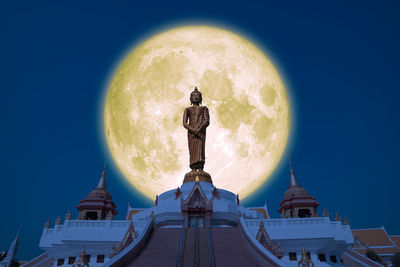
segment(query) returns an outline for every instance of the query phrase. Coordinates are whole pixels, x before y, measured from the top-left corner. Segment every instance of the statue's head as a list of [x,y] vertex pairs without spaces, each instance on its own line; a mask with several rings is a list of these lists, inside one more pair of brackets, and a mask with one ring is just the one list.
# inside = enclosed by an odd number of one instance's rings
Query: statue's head
[[198,90],[197,85],[194,90],[194,91],[191,92],[190,96],[190,100],[191,104],[196,104],[194,103],[201,104],[202,104],[202,95],[200,91]]

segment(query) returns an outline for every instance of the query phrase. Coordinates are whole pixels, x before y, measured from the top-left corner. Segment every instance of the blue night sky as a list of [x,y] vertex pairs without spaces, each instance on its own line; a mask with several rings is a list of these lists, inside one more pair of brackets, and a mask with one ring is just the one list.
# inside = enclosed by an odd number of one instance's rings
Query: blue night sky
[[38,245],[44,223],[49,217],[52,225],[57,216],[63,216],[70,208],[75,218],[77,212],[75,207],[95,186],[101,174],[104,158],[109,161],[107,184],[120,213],[117,219],[124,218],[128,200],[134,208],[152,205],[124,182],[103,142],[101,127],[102,102],[109,79],[122,57],[140,41],[160,30],[194,21],[209,25],[221,26],[242,34],[256,43],[273,59],[284,79],[290,95],[292,123],[290,142],[278,168],[266,185],[242,204],[262,206],[267,199],[272,216],[278,217],[277,209],[288,184],[288,154],[292,160],[300,184],[321,203],[319,211],[326,207],[332,215],[336,212],[349,218],[352,228],[385,227],[389,234],[400,234],[399,192],[400,132],[399,120],[400,92],[400,33],[399,4],[392,1],[317,1],[241,1],[237,3],[230,1],[184,1],[180,3],[168,1],[135,3],[123,1],[63,4],[59,1],[18,3],[14,6],[0,5],[1,53],[0,74],[2,102],[0,106],[1,119],[0,190],[1,215],[0,226],[0,251],[6,250],[21,224],[19,259],[30,259],[40,253]]

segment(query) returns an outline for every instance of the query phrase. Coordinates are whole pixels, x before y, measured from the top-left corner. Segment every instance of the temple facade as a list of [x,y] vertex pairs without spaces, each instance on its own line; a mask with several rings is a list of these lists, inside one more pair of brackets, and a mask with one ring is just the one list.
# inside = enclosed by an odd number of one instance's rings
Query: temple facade
[[[289,185],[279,206],[280,218],[271,218],[266,204],[262,207],[245,207],[240,204],[238,195],[223,189],[217,188],[210,182],[197,180],[184,182],[181,186],[163,193],[156,197],[154,206],[148,208],[128,207],[124,220],[115,220],[116,207],[106,186],[106,175],[104,170],[95,189],[77,205],[78,215],[74,220],[71,216],[71,212],[67,212],[63,221],[59,216],[52,226],[46,221],[39,246],[46,252],[22,266],[208,266],[384,266],[365,257],[365,250],[372,244],[369,235],[359,230],[352,230],[346,218],[343,222],[338,214],[331,219],[329,213],[325,210],[320,214],[317,209],[319,205],[315,197],[310,195],[300,184],[290,163]],[[392,252],[400,250],[395,243],[391,243],[382,236],[382,248],[389,244]]]

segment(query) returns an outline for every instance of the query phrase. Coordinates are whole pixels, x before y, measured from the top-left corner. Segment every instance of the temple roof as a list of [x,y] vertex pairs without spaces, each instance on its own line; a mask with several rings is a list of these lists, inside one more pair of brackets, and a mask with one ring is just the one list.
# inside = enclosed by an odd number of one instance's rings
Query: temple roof
[[300,185],[295,174],[291,161],[289,161],[290,168],[289,187],[286,191],[284,195],[284,199],[288,199],[296,197],[307,197],[309,196],[307,191],[302,187]]
[[[101,210],[104,214],[98,219],[105,219],[110,210],[112,215],[117,215],[116,206],[112,199],[111,195],[108,191],[106,185],[106,164],[105,164],[100,178],[98,182],[96,187],[90,192],[86,198],[82,199],[76,207],[80,212],[86,210]],[[81,219],[87,215],[85,215],[80,213],[77,217]]]
[[284,195],[283,199],[280,204],[282,209],[282,207],[286,206],[284,207],[293,206],[307,206],[318,207],[319,203],[316,201],[315,197],[309,195],[307,191],[301,186],[300,185],[293,169],[292,163],[289,161],[290,168],[289,185],[289,186]]
[[372,229],[366,229],[352,230],[353,235],[357,235],[360,240],[367,246],[371,247],[380,246],[393,246],[395,245],[393,241],[391,239],[386,232],[384,228],[374,228]]
[[387,234],[386,230],[382,227],[383,228],[362,229],[352,230],[352,232],[355,237],[357,243],[351,248],[359,253],[365,254],[368,249],[372,249],[378,254],[389,254],[400,253],[400,248],[398,244],[400,237],[391,237]]

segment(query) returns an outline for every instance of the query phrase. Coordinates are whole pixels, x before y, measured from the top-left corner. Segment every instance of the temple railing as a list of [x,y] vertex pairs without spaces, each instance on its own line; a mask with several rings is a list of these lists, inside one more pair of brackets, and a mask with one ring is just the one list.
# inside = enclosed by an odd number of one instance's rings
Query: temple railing
[[[267,227],[290,227],[317,226],[317,225],[321,226],[325,226],[339,228],[343,229],[345,231],[350,231],[350,227],[348,225],[344,225],[339,221],[332,221],[327,217],[311,217],[309,218],[292,218],[270,219],[263,219],[264,225]],[[260,223],[260,219],[245,219],[246,223],[249,227],[258,227]]]
[[[132,221],[124,220],[108,220],[110,221],[104,220],[99,221],[93,220],[66,220],[63,225],[55,225],[54,228],[45,228],[43,231],[43,237],[59,233],[60,232],[68,230],[82,230],[91,229],[95,230],[100,229],[98,230],[111,229],[109,230],[118,229],[127,229]],[[136,222],[133,226],[142,226],[141,228],[145,226],[147,222]]]
[[310,218],[292,218],[270,219],[245,219],[246,224],[254,236],[257,234],[261,221],[263,221],[266,230],[273,241],[278,240],[297,239],[320,238],[330,238],[330,239],[346,243],[353,243],[353,238],[350,226],[342,224],[340,221],[332,221],[327,217],[314,217]]

